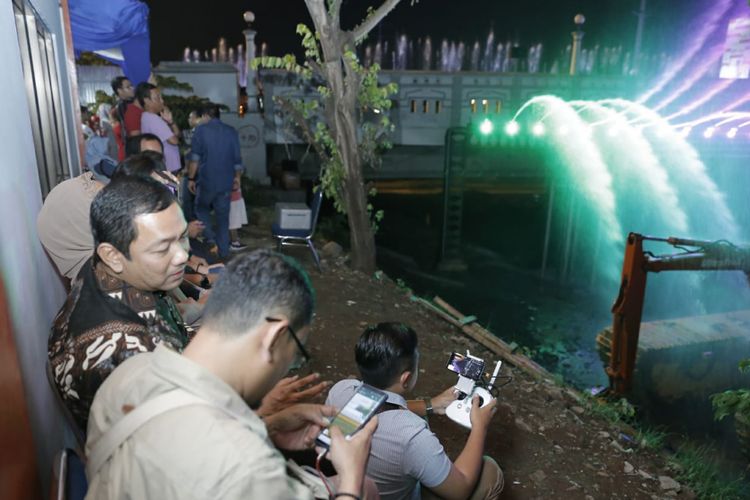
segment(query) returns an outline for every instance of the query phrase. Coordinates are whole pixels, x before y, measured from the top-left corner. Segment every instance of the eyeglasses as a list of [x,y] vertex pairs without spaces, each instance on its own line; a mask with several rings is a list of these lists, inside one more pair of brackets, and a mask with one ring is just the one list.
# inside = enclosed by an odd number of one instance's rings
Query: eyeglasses
[[[306,363],[312,358],[291,326],[288,323],[287,328],[292,337],[295,342],[302,357],[302,360],[294,363],[289,369],[298,369]],[[267,317],[264,319],[268,322],[279,322],[283,320],[277,318]]]

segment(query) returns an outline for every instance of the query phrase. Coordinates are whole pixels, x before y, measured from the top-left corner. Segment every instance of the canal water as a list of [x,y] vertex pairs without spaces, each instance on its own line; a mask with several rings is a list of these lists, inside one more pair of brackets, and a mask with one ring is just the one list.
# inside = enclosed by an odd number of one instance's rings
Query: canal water
[[[496,175],[465,180],[460,244],[463,268],[441,266],[443,237],[444,199],[443,179],[419,179],[377,182],[376,207],[386,212],[377,234],[379,267],[423,297],[439,296],[467,315],[475,315],[482,325],[582,391],[606,386],[608,382],[596,345],[596,335],[612,323],[611,306],[617,295],[625,241],[603,242],[607,232],[596,228],[597,209],[586,205],[590,201],[580,188],[581,177],[559,174],[563,169],[550,163],[550,149],[542,147],[521,150],[524,164],[536,164],[536,174],[524,177]],[[625,235],[629,230],[662,237],[677,236],[710,240],[729,239],[735,244],[750,240],[750,203],[746,194],[750,184],[747,149],[732,147],[733,156],[720,147],[704,152],[706,186],[697,187],[677,174],[661,179],[675,192],[671,207],[666,210],[658,193],[666,186],[640,188],[637,181],[626,189],[617,184],[611,187],[619,203],[613,212]],[[649,275],[643,321],[691,317],[750,308],[750,292],[742,272],[679,272]],[[717,444],[727,456],[738,459],[731,422],[714,424],[706,393],[698,399],[677,402],[654,399],[635,401],[649,422]],[[654,246],[656,254],[679,253],[680,249]],[[670,219],[669,210],[680,208],[676,222]],[[506,153],[497,168],[514,160]],[[731,225],[722,219],[722,212],[731,214]],[[619,183],[634,182],[623,177],[614,176]],[[684,419],[687,404],[692,418]]]

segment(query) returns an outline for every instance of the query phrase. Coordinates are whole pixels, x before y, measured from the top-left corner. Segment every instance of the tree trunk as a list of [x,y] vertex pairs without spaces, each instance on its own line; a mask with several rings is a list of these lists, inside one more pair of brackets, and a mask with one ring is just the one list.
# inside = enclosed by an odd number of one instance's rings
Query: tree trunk
[[358,149],[357,131],[358,133],[356,91],[348,81],[347,88],[335,88],[343,83],[344,79],[341,63],[330,69],[338,73],[329,79],[334,91],[329,105],[333,106],[334,125],[332,131],[340,151],[346,176],[343,192],[350,233],[350,248],[353,268],[368,274],[374,273],[376,267],[375,258],[376,257],[374,236],[367,208],[367,194],[365,190],[361,161]]
[[[372,274],[376,267],[376,255],[374,235],[367,209],[367,196],[364,185],[361,166],[353,163],[346,163],[346,156],[350,156],[342,148],[347,174],[345,194],[345,201],[350,231],[350,240],[352,263],[352,267],[367,274]],[[355,162],[359,163],[359,157],[357,153]]]
[[398,4],[400,0],[385,0],[378,9],[351,32],[345,32],[341,29],[339,16],[340,0],[333,1],[328,10],[325,0],[305,0],[318,35],[323,54],[323,71],[332,95],[324,103],[326,117],[332,118],[329,126],[334,140],[339,149],[345,173],[345,178],[342,191],[344,204],[347,214],[350,233],[350,245],[353,268],[369,274],[375,271],[376,265],[375,238],[367,208],[367,195],[364,184],[361,159],[358,148],[358,128],[357,99],[361,83],[360,79],[344,60],[344,52],[350,47],[353,51],[354,42],[364,37],[389,12]]

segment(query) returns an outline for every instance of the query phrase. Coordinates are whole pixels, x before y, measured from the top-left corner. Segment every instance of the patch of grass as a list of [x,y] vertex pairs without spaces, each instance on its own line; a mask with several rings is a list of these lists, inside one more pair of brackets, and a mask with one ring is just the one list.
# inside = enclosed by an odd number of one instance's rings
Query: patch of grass
[[605,400],[588,395],[585,399],[585,406],[589,413],[596,417],[601,418],[612,424],[628,423],[632,423],[635,417],[635,408],[624,398],[613,400]]
[[666,433],[658,428],[650,427],[644,427],[638,429],[636,433],[636,440],[639,446],[644,449],[659,450],[663,448],[666,441],[667,435]]
[[399,290],[407,295],[412,295],[413,291],[407,284],[404,280],[400,278],[396,278],[395,283],[397,287]]
[[677,470],[676,480],[690,487],[701,500],[729,500],[747,498],[750,494],[750,490],[741,477],[729,482],[721,473],[721,469],[714,458],[714,451],[708,446],[683,445],[669,460]]

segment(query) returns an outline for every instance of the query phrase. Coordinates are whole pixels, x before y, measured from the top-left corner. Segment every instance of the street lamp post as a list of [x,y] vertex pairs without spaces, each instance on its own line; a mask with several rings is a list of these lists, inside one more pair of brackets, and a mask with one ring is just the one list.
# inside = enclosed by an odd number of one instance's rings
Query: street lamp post
[[245,52],[246,64],[246,82],[247,102],[248,112],[258,112],[256,78],[257,72],[252,68],[252,64],[255,58],[256,51],[255,44],[255,37],[257,33],[251,26],[256,17],[252,11],[247,11],[242,15],[249,28],[243,31],[246,41],[246,48]]
[[584,15],[579,13],[574,18],[574,22],[576,25],[576,31],[572,32],[573,41],[570,64],[569,73],[572,77],[576,74],[577,64],[581,49],[581,44],[584,34],[581,28],[585,21]]

